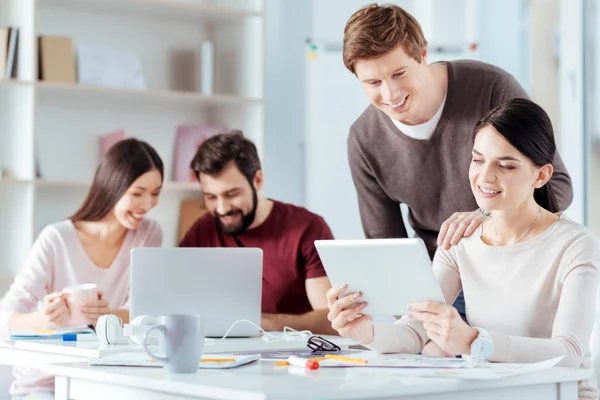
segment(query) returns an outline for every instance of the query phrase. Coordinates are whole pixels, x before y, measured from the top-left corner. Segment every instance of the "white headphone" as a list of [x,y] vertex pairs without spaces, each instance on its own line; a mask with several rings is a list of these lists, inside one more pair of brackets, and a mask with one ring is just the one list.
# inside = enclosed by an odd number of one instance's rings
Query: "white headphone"
[[147,315],[138,316],[131,321],[130,324],[125,324],[122,328],[122,319],[112,314],[107,315],[104,315],[99,318],[96,325],[96,333],[98,341],[102,344],[109,344],[125,343],[124,338],[129,338],[136,344],[141,345],[144,335],[150,326],[154,325],[157,323],[154,317]]

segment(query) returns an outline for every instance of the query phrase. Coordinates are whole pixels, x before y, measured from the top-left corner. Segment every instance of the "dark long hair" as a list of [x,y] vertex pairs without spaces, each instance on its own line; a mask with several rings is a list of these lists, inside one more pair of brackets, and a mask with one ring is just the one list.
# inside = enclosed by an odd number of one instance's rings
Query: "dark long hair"
[[[537,104],[529,100],[521,98],[515,98],[495,108],[478,122],[475,128],[475,134],[485,126],[491,126],[500,134],[514,147],[533,162],[538,167],[548,164],[552,164],[556,151],[556,145],[551,120],[545,111]],[[551,187],[548,183],[534,191],[534,199],[542,207],[553,213],[560,211]]]
[[142,175],[153,170],[159,171],[163,180],[164,178],[163,162],[153,147],[147,143],[133,138],[129,138],[118,142],[111,147],[102,158],[96,170],[94,178],[88,193],[81,207],[69,218],[73,221],[97,221],[103,218],[109,213],[131,185],[136,180]]

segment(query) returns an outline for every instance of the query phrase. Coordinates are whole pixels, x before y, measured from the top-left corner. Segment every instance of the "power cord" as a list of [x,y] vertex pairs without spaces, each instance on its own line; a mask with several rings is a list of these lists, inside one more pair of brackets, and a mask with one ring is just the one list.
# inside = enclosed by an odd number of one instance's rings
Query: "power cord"
[[[156,324],[156,320],[154,317],[145,315],[136,317],[130,324],[125,324],[122,328],[122,320],[115,315],[110,314],[101,316],[98,320],[96,328],[96,332],[99,342],[103,344],[115,344],[125,337],[130,338],[134,343],[141,344],[143,336],[149,327]],[[292,341],[296,340],[305,339],[313,336],[312,332],[308,330],[299,331],[284,325],[282,333],[268,332],[250,320],[235,320],[221,338],[206,338],[204,342],[220,341],[226,339],[234,327],[239,323],[247,323],[254,326],[259,329],[262,334],[261,339],[266,342]]]
[[226,332],[223,337],[216,339],[204,339],[207,341],[220,341],[226,339],[229,334],[237,323],[244,322],[250,324],[258,328],[262,334],[261,339],[266,342],[289,341],[297,340],[303,338],[307,338],[313,335],[311,331],[307,330],[299,331],[284,325],[283,334],[281,335],[277,335],[271,332],[266,331],[258,325],[251,321],[243,319],[243,320],[234,321]]

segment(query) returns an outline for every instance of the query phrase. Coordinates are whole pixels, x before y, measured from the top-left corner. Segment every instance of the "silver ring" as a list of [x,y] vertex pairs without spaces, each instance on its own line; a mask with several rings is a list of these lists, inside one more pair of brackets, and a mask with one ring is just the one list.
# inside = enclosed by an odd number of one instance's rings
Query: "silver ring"
[[478,211],[483,214],[483,215],[487,217],[491,216],[491,212],[487,210],[480,208],[476,211]]

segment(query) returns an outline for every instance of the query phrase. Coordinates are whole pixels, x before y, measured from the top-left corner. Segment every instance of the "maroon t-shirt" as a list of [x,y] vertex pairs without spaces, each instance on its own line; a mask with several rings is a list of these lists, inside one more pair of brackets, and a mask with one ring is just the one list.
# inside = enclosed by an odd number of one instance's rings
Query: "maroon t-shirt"
[[274,201],[273,207],[268,217],[261,225],[237,236],[239,243],[231,236],[223,233],[218,229],[213,216],[208,213],[199,218],[189,230],[179,244],[179,247],[239,247],[239,245],[263,249],[262,313],[273,313],[300,314],[313,310],[306,295],[305,279],[327,276],[314,245],[314,240],[333,239],[332,232],[322,217],[312,213],[304,208],[282,202]]

